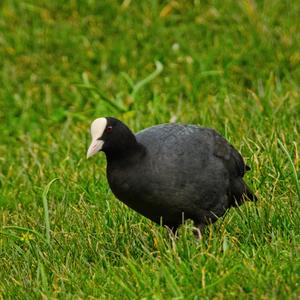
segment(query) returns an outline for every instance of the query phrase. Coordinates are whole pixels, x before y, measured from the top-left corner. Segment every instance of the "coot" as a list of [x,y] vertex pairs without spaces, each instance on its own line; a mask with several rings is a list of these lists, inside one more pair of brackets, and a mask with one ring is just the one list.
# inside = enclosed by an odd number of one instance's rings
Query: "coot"
[[105,154],[107,161],[107,178],[111,189],[114,195],[128,206],[156,223],[168,226],[175,232],[184,220],[192,219],[196,227],[202,230],[205,225],[214,222],[230,208],[241,204],[246,200],[256,201],[256,197],[251,191],[243,179],[244,174],[249,168],[244,162],[239,152],[214,130],[193,125],[171,124],[162,124],[147,128],[135,134],[121,121],[113,117],[97,118],[91,125],[92,142],[87,153],[87,158],[102,150]]

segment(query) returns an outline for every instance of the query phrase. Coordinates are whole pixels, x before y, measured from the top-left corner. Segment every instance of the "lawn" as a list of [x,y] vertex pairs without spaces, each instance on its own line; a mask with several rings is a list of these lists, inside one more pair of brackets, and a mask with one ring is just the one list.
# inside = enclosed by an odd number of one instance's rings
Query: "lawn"
[[[199,1],[68,0],[61,1],[5,0],[0,3],[0,293],[0,299],[290,299],[300,299],[300,191],[299,187],[300,79],[300,2],[287,0]],[[86,151],[90,141],[89,128],[91,121],[99,116],[114,116],[124,121],[135,131],[157,124],[172,121],[197,124],[215,128],[240,150],[251,169],[245,178],[260,200],[231,210],[215,224],[208,227],[200,242],[194,239],[190,222],[181,227],[178,239],[174,239],[170,233],[126,207],[113,196],[107,184],[105,155],[99,154],[87,161]]]

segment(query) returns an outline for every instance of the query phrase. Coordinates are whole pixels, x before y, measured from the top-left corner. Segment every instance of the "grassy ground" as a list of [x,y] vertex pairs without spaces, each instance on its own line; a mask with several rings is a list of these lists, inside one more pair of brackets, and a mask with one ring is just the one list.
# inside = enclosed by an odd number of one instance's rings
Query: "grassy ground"
[[[300,299],[300,213],[299,170],[300,94],[299,82],[300,74],[300,3],[296,1],[273,0],[213,1],[95,1],[61,1],[7,0],[0,3],[0,222],[0,298],[7,299],[228,299]],[[85,157],[89,139],[89,124],[95,117],[113,115],[128,123],[135,130],[172,120],[213,127],[227,137],[241,152],[252,169],[246,180],[258,194],[259,203],[249,203],[239,209],[232,209],[226,216],[209,228],[200,242],[193,240],[190,223],[181,228],[179,240],[174,240],[166,231],[126,207],[114,198],[106,183],[104,155],[98,155],[88,161]]]

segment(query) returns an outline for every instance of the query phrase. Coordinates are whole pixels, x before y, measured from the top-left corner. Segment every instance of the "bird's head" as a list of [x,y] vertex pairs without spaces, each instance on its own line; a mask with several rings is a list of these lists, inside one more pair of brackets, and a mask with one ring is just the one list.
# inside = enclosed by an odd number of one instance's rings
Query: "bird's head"
[[91,127],[91,134],[92,140],[91,144],[88,149],[87,154],[87,158],[88,158],[96,154],[97,152],[102,151],[109,155],[114,155],[121,156],[129,149],[133,146],[137,144],[134,134],[130,130],[126,125],[117,119],[110,117],[104,117],[96,119],[92,122]]

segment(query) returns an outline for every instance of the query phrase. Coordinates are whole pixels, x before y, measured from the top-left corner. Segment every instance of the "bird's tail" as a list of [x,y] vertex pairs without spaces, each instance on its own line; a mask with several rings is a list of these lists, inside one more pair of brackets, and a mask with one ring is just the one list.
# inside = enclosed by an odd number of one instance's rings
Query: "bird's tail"
[[256,196],[251,190],[248,186],[243,180],[244,179],[240,178],[234,180],[231,185],[232,202],[232,206],[240,205],[245,201],[256,201],[258,200]]
[[243,194],[248,198],[245,200],[256,201],[258,200],[257,196],[256,196],[245,182],[244,181],[244,186],[245,190]]

